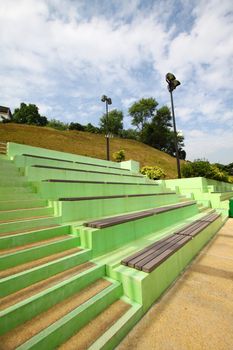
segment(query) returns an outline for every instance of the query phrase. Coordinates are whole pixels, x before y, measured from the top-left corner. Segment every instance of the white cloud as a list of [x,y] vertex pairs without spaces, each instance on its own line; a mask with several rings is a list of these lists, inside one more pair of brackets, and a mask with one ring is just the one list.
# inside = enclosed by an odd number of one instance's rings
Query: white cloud
[[[82,122],[91,122],[97,125],[103,109],[99,99],[103,92],[111,96],[114,103],[112,107],[125,110],[125,115],[130,104],[141,97],[154,96],[160,104],[170,103],[164,79],[165,74],[169,71],[173,71],[183,84],[174,93],[178,129],[182,129],[186,137],[185,141],[188,157],[201,157],[206,151],[205,147],[196,147],[194,137],[191,132],[198,129],[205,134],[197,139],[205,146],[205,136],[209,140],[207,129],[221,141],[216,142],[219,148],[223,147],[231,162],[232,157],[227,149],[230,140],[230,131],[233,127],[232,123],[233,63],[233,37],[232,2],[228,0],[219,1],[215,0],[206,1],[202,0],[192,2],[170,0],[151,2],[144,2],[136,0],[118,2],[114,1],[91,2],[88,6],[86,1],[38,0],[2,0],[0,4],[0,21],[1,25],[0,40],[1,59],[0,64],[0,77],[1,81],[0,92],[3,103],[14,108],[22,101],[38,104],[41,110],[51,118],[57,118]],[[225,139],[215,131],[223,123],[229,129],[229,135]],[[125,117],[125,125],[130,128],[130,119]]]

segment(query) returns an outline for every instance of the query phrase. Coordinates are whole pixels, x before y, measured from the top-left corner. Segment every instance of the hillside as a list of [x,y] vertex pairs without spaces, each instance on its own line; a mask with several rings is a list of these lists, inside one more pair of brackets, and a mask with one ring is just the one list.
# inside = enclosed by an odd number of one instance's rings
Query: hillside
[[[15,124],[0,124],[0,141],[13,142],[50,149],[93,157],[102,159],[106,159],[106,142],[103,135],[77,131],[61,131],[45,127],[38,127],[29,125]],[[176,167],[176,159],[165,153],[139,142],[132,140],[117,138],[113,137],[110,141],[110,154],[121,149],[125,149],[126,160],[131,159],[138,161],[141,166],[150,165],[157,165],[163,168],[167,174],[167,178],[174,178],[177,176]]]

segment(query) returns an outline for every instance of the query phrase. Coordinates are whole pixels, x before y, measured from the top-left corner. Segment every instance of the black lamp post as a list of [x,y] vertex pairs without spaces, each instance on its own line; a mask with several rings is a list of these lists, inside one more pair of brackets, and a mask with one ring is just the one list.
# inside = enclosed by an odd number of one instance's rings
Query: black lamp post
[[181,84],[172,73],[167,73],[166,76],[166,80],[168,84],[168,89],[170,93],[171,101],[172,114],[174,131],[174,135],[175,147],[177,164],[177,168],[178,178],[181,178],[180,162],[178,148],[178,143],[176,127],[175,116],[174,110],[173,95],[172,93],[175,88]]
[[108,105],[111,105],[112,103],[112,102],[111,98],[110,98],[105,95],[104,94],[101,98],[102,103],[103,102],[106,102],[106,146],[107,160],[110,160],[110,152],[109,141],[109,137],[108,120]]

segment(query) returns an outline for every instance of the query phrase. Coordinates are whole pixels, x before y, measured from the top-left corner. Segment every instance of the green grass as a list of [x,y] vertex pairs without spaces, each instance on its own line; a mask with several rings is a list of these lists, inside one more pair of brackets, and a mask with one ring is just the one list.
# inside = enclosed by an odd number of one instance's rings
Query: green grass
[[[46,127],[38,127],[29,125],[15,124],[0,124],[0,141],[13,142],[60,151],[76,154],[88,156],[101,159],[106,159],[106,140],[103,135],[77,131],[61,131]],[[112,154],[121,149],[125,149],[126,160],[132,159],[140,162],[141,166],[149,165],[150,166],[157,165],[163,168],[168,178],[177,178],[176,165],[176,159],[165,153],[137,141],[114,137],[110,139],[110,155],[112,160]]]

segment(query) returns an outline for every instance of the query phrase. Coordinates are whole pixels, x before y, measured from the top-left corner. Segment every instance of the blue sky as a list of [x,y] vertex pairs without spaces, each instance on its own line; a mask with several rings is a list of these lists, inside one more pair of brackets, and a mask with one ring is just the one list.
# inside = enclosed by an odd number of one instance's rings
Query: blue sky
[[0,0],[0,21],[1,25],[0,38],[0,87],[1,105],[10,106],[13,111],[22,101],[37,104],[41,113],[50,119],[54,118],[67,122],[75,121],[84,124],[91,123],[97,126],[100,117],[104,111],[104,106],[100,99],[102,93],[110,96],[114,104],[110,107],[124,110],[124,128],[131,127],[127,110],[133,102],[143,97],[155,97],[160,106],[170,103],[164,77],[167,72],[173,72],[182,84],[174,93],[177,128],[184,133],[187,159],[206,158],[212,162],[229,163],[233,161],[233,0],[182,0],[178,1],[172,0],[55,0]]

